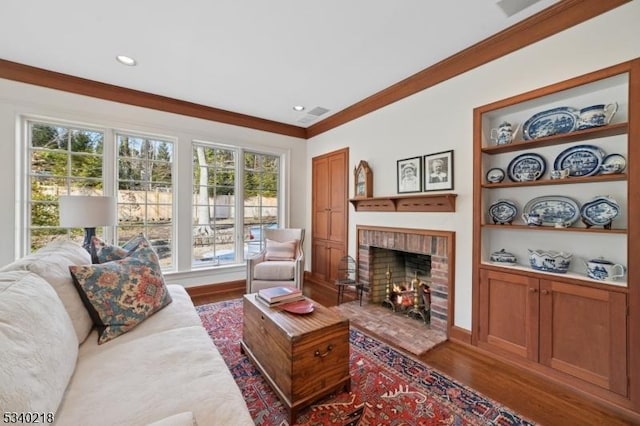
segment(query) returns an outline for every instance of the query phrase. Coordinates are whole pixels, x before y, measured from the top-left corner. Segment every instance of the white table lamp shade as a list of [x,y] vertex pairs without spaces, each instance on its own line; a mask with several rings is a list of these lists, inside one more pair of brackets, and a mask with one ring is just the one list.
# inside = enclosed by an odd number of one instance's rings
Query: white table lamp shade
[[101,196],[59,196],[60,210],[60,226],[66,228],[94,228],[99,226],[114,225],[117,223],[116,218],[116,201],[115,197]]

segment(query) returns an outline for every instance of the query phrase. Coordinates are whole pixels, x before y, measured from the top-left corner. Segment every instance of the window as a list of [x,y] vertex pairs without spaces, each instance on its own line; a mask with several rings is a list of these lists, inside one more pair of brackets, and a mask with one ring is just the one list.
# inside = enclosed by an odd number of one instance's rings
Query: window
[[245,251],[250,254],[259,252],[266,245],[263,237],[265,228],[278,228],[279,206],[279,177],[280,171],[279,156],[249,152],[244,152],[244,226],[246,230]]
[[[192,255],[194,266],[211,266],[240,263],[248,256],[259,252],[264,247],[263,230],[270,227],[279,227],[279,214],[280,156],[250,152],[203,143],[194,143],[193,148],[193,248]],[[242,200],[236,200],[236,194],[242,194]],[[238,210],[241,214],[234,213]]]
[[139,233],[144,233],[152,244],[158,255],[163,269],[173,266],[172,254],[173,226],[173,186],[172,181],[173,143],[168,141],[122,134],[116,134],[117,150],[118,225],[117,229],[118,243],[122,244]]
[[192,183],[188,182],[189,171],[179,188],[191,188],[192,216],[179,222],[182,232],[178,239],[175,205],[188,199],[189,194],[177,197],[175,158],[179,145],[171,139],[115,130],[106,126],[102,128],[34,119],[26,119],[25,124],[27,138],[25,162],[27,171],[24,182],[26,196],[25,211],[20,216],[26,218],[22,240],[33,251],[60,237],[69,237],[82,244],[84,229],[60,228],[58,197],[62,195],[111,195],[117,197],[118,224],[114,227],[100,227],[95,230],[99,236],[120,245],[142,232],[151,242],[165,271],[177,270],[178,265],[185,269],[242,264],[247,256],[258,252],[265,246],[264,229],[279,226],[281,216],[281,154],[249,151],[240,147],[216,145],[204,142],[194,142],[191,147],[179,147],[187,155],[192,155]]
[[81,229],[64,229],[59,227],[58,196],[63,195],[103,195],[103,164],[104,132],[99,130],[47,123],[27,121],[28,137],[29,184],[27,199],[27,214],[28,218],[27,247],[36,250],[59,236],[68,235],[81,243],[85,232]]
[[235,213],[237,150],[212,146],[204,144],[194,143],[193,150],[193,227],[192,262],[194,266],[205,266],[229,264],[236,263],[243,260],[236,255],[236,240],[237,219]]

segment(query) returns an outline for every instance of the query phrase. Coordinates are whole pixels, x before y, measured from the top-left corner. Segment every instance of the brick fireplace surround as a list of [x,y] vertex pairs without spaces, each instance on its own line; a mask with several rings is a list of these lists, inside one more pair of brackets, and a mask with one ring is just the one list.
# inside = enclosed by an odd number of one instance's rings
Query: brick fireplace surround
[[358,249],[357,256],[359,281],[366,286],[373,288],[372,284],[381,284],[374,282],[375,271],[371,268],[373,257],[373,247],[388,249],[431,256],[431,282],[430,286],[431,296],[431,329],[448,335],[453,316],[453,296],[454,256],[455,232],[407,228],[397,228],[366,226],[357,225],[356,229]]

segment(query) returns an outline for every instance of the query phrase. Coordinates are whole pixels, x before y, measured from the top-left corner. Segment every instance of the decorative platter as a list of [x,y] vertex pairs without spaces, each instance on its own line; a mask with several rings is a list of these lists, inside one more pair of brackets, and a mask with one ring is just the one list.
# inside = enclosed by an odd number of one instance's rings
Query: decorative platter
[[604,156],[601,167],[604,169],[606,167],[615,167],[617,173],[623,172],[626,167],[626,160],[624,156],[620,154],[615,153]]
[[558,170],[569,169],[569,176],[573,177],[590,176],[598,173],[606,153],[598,147],[593,145],[576,145],[561,152],[554,161],[554,169]]
[[494,224],[510,224],[516,216],[517,212],[517,205],[513,202],[509,200],[498,200],[491,204],[488,210],[489,216],[493,220]]
[[523,140],[530,140],[560,134],[568,133],[575,130],[581,113],[578,109],[570,107],[558,107],[546,111],[540,112],[534,115],[525,122],[523,126]]
[[557,224],[564,226],[571,226],[580,216],[580,209],[577,203],[570,198],[563,196],[542,196],[530,200],[524,207],[523,214],[539,214],[543,225],[555,226]]
[[592,226],[602,226],[606,229],[611,229],[611,223],[620,213],[620,206],[613,198],[606,196],[598,196],[588,202],[584,203],[580,211],[582,218],[582,220],[588,228]]
[[502,182],[505,176],[505,171],[500,168],[492,168],[487,172],[486,177],[487,182],[492,183],[497,183]]
[[515,157],[509,164],[507,170],[507,174],[510,180],[517,182],[521,181],[515,176],[527,172],[540,172],[536,180],[543,176],[546,170],[546,160],[540,155],[536,153],[525,153]]
[[306,314],[310,313],[314,311],[314,304],[307,300],[301,300],[294,302],[285,304],[281,306],[282,309],[288,312],[296,314]]

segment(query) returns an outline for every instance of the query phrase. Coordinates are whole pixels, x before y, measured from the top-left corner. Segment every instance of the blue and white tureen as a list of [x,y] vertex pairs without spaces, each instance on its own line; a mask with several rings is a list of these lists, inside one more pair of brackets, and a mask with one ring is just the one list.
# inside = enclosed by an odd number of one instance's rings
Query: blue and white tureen
[[529,258],[530,264],[533,269],[546,272],[565,273],[568,271],[572,257],[572,253],[561,252],[549,250],[536,250],[528,249],[529,253]]
[[509,252],[505,251],[505,249],[501,249],[501,250],[491,253],[490,257],[490,261],[497,264],[506,265],[515,265],[517,260],[516,256]]

